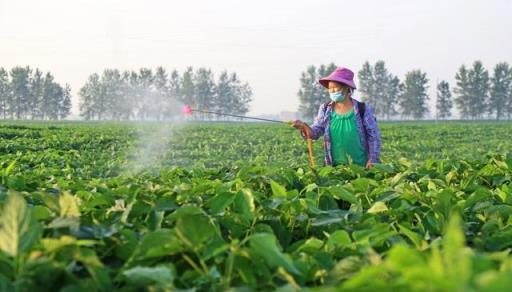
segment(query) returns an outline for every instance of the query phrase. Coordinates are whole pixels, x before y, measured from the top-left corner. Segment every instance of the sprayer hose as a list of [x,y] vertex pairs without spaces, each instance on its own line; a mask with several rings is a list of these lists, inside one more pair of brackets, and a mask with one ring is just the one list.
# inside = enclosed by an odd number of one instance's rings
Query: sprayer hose
[[316,168],[316,164],[314,158],[312,144],[312,142],[310,134],[310,128],[308,127],[306,127],[304,131],[306,138],[308,148],[310,164],[311,168],[315,169]]

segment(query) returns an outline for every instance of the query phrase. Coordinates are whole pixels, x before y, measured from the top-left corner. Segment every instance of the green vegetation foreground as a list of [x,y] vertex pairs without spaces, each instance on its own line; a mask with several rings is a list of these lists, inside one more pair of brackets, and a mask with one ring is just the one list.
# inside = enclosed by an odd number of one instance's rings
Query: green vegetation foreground
[[[232,287],[265,290],[281,288],[291,290],[307,287],[320,290],[341,289],[352,291],[384,289],[424,291],[512,291],[512,184],[512,123],[383,123],[381,127],[383,141],[382,162],[368,171],[357,165],[319,168],[316,175],[309,169],[306,144],[290,127],[262,124],[190,124],[177,127],[157,124],[61,123],[49,124],[27,123],[5,123],[0,125],[0,291],[56,290],[75,291],[145,290],[160,291],[193,288],[201,291],[222,290]],[[321,143],[314,143],[317,162],[322,162]]]

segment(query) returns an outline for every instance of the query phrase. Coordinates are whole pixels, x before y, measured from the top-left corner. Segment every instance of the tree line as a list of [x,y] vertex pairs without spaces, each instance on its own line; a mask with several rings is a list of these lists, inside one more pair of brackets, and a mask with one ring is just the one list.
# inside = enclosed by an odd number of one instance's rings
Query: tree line
[[[162,120],[171,119],[179,113],[182,104],[187,104],[197,109],[243,115],[247,114],[252,96],[252,90],[248,83],[241,81],[236,73],[222,72],[216,79],[211,69],[189,67],[183,73],[173,70],[168,73],[162,66],[155,69],[143,68],[136,71],[121,71],[117,69],[106,69],[100,74],[92,73],[79,91],[79,103],[80,115],[87,120]],[[446,119],[451,117],[453,108],[457,109],[461,119],[512,119],[512,67],[506,62],[498,63],[490,74],[480,61],[476,61],[470,66],[462,65],[455,74],[455,86],[451,86],[447,81],[442,80],[435,85],[435,119]],[[0,66],[0,119],[23,119],[54,120],[66,118],[71,112],[71,87],[67,84],[61,86],[50,72],[45,73],[38,69],[18,66],[8,71]],[[384,61],[378,61],[372,65],[366,61],[358,72],[358,97],[372,106],[377,116],[383,119],[423,119],[431,110],[428,105],[431,98],[428,93],[429,81],[426,73],[418,69],[407,72],[403,80],[393,74],[387,69]],[[299,96],[300,103],[299,110],[305,117],[313,117],[321,104],[329,100],[328,92],[317,82],[319,78],[327,75],[336,68],[334,62],[326,65],[310,66],[301,74]],[[204,114],[201,118],[215,118]]]
[[[484,67],[481,61],[475,61],[471,67],[461,66],[455,75],[455,86],[452,90],[448,81],[442,80],[436,84],[435,109],[435,119],[446,119],[451,117],[453,108],[457,108],[461,119],[512,119],[512,68],[507,62],[497,63],[491,75]],[[429,80],[426,73],[418,69],[407,72],[403,81],[393,74],[387,69],[384,61],[377,61],[374,65],[366,61],[357,73],[359,83],[357,94],[362,100],[372,106],[377,116],[384,119],[392,119],[396,118],[407,119],[423,119],[430,111],[428,104],[430,97],[428,93],[429,85]],[[328,92],[316,81],[321,77],[326,76],[336,68],[333,62],[327,65],[310,66],[302,74],[300,80],[300,89],[298,93],[300,102],[299,111],[306,117],[314,116],[320,105],[329,100]]]
[[15,119],[19,120],[23,119],[52,120],[62,119],[68,116],[71,110],[71,88],[67,83],[63,86],[56,82],[53,75],[49,72],[45,73],[38,69],[34,70],[28,66],[25,67],[17,66],[8,71],[0,66],[0,119]]
[[[211,111],[221,111],[225,113],[244,115],[249,111],[249,103],[252,99],[252,90],[248,83],[242,82],[236,73],[231,73],[223,71],[216,80],[211,69],[201,68],[195,70],[191,67],[187,68],[181,75],[176,69],[168,73],[163,67],[159,67],[154,70],[147,68],[142,68],[136,71],[121,71],[117,69],[106,69],[101,74],[95,73],[90,75],[86,83],[79,89],[80,105],[80,115],[87,120],[167,120],[172,119],[180,112],[182,103],[189,105],[193,108]],[[204,114],[201,118],[217,118]]]

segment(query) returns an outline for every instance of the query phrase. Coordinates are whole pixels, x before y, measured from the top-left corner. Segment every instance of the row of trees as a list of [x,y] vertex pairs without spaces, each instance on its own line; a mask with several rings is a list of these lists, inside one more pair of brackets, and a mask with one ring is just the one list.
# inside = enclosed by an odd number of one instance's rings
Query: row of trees
[[478,119],[493,116],[498,120],[504,118],[511,119],[512,115],[512,67],[507,63],[498,63],[494,68],[492,77],[489,76],[489,72],[484,68],[481,62],[475,61],[471,69],[466,68],[463,64],[460,68],[455,77],[456,81],[456,85],[454,92],[456,95],[454,101],[460,113],[462,118]]
[[[195,70],[189,66],[182,74],[175,70],[169,73],[162,66],[155,69],[142,68],[137,71],[120,71],[116,69],[108,69],[99,74],[92,74],[79,92],[80,100],[80,115],[87,120],[162,120],[174,117],[179,111],[183,103],[190,105],[194,108],[243,115],[247,113],[252,96],[252,91],[249,85],[240,81],[236,73],[221,72],[217,80],[210,69],[202,68]],[[456,107],[462,119],[473,119],[494,118],[498,120],[512,117],[512,68],[507,62],[500,63],[495,66],[491,76],[480,61],[475,61],[471,67],[461,66],[455,76],[455,86],[452,91],[449,82],[442,80],[436,84],[435,117],[443,120],[452,116],[452,109]],[[53,75],[28,67],[15,67],[8,71],[0,67],[0,119],[63,119],[71,113],[71,89],[69,85],[62,86],[55,81]],[[364,63],[358,74],[359,83],[358,88],[361,99],[371,105],[379,117],[389,119],[396,117],[422,119],[429,113],[429,80],[426,73],[419,70],[413,70],[407,73],[403,81],[388,71],[383,60],[372,65],[368,62]],[[314,116],[321,103],[329,100],[327,91],[318,84],[317,80],[333,71],[337,67],[333,63],[317,67],[311,66],[300,76],[301,87],[298,93],[300,101],[299,111],[306,117]]]
[[[249,108],[249,103],[252,99],[252,91],[249,85],[241,81],[236,73],[229,73],[223,70],[216,81],[211,69],[201,68],[195,70],[191,67],[187,68],[181,75],[176,69],[169,73],[162,66],[155,69],[142,68],[137,71],[126,71],[122,72],[116,69],[110,69],[104,70],[101,76],[97,73],[90,75],[86,83],[79,91],[80,101],[80,115],[87,120],[166,120],[171,119],[178,114],[183,103],[198,109],[243,115],[247,113]],[[207,115],[202,118],[212,118]]]
[[[475,61],[470,69],[462,64],[455,76],[456,84],[452,91],[448,82],[443,80],[437,83],[435,104],[436,110],[436,118],[445,119],[452,116],[452,110],[455,105],[462,119],[476,119],[491,118],[500,119],[512,117],[512,68],[505,62],[497,64],[494,69],[492,77],[480,61]],[[404,118],[423,119],[429,112],[428,103],[430,99],[428,94],[429,80],[426,73],[420,70],[413,70],[407,73],[403,82],[386,68],[384,61],[379,61],[372,65],[368,62],[364,63],[362,68],[358,73],[359,84],[358,88],[361,99],[373,107],[377,116],[382,118],[389,119],[398,117]],[[327,91],[318,84],[317,80],[333,71],[336,66],[332,63],[328,65],[322,65],[317,68],[313,66],[308,67],[301,77],[301,88],[298,93],[300,101],[299,111],[307,117],[313,116],[321,103],[329,100]]]
[[62,119],[69,115],[71,110],[71,87],[67,84],[63,87],[55,81],[53,76],[50,72],[44,73],[38,69],[34,70],[28,67],[15,67],[8,71],[0,66],[0,118],[5,119],[27,119],[50,120]]

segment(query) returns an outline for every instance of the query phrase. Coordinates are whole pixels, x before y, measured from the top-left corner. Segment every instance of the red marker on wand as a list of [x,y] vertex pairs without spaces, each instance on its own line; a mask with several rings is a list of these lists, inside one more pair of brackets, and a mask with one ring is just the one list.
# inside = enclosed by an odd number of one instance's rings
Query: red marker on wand
[[192,111],[193,111],[191,107],[187,105],[186,105],[182,108],[181,112],[186,115],[192,115]]

